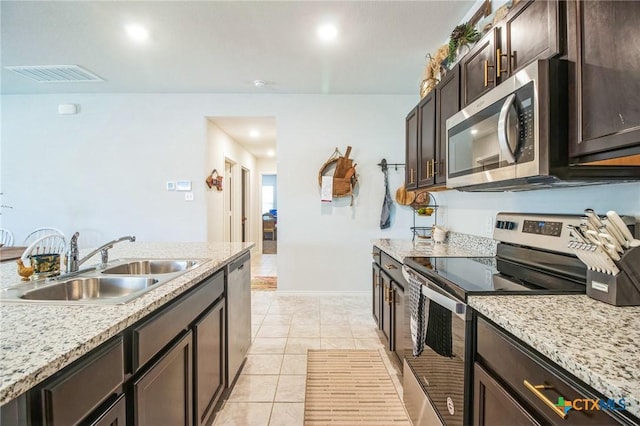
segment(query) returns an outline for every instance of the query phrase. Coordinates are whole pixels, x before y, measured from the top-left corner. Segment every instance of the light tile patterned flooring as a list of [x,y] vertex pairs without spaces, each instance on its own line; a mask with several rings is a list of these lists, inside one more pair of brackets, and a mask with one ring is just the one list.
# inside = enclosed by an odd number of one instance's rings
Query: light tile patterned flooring
[[[252,332],[253,342],[240,375],[229,397],[216,417],[214,425],[237,425],[241,426],[266,425],[284,425],[291,426],[303,426],[307,352],[309,348],[334,349],[381,349],[382,357],[401,398],[402,392],[401,381],[395,367],[384,350],[371,314],[371,300],[369,295],[329,295],[279,294],[275,292],[256,291],[252,293]],[[252,275],[269,275],[263,271],[275,269],[275,255],[259,255],[252,263]],[[273,265],[268,265],[272,258]]]

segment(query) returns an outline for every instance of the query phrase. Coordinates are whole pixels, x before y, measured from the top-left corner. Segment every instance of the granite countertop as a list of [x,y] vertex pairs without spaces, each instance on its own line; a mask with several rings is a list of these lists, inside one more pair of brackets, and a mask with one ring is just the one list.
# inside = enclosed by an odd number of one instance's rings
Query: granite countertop
[[[0,302],[0,406],[16,397],[133,324],[137,321],[207,277],[252,247],[255,243],[133,243],[123,242],[110,249],[110,259],[115,260],[122,258],[188,258],[207,259],[202,265],[123,305],[73,305]],[[19,282],[14,261],[0,264],[0,281],[5,288]],[[99,255],[90,260],[84,266],[89,266],[100,262]],[[84,249],[80,254],[87,253]]]
[[497,242],[491,239],[464,234],[450,232],[448,237],[444,244],[437,243],[414,241],[402,239],[376,239],[371,241],[374,245],[398,261],[402,263],[405,257],[490,257],[495,255]]
[[617,307],[592,299],[585,295],[541,296],[502,296],[471,296],[468,301],[470,306],[554,362],[604,395],[614,400],[625,399],[627,411],[640,418],[640,307]]

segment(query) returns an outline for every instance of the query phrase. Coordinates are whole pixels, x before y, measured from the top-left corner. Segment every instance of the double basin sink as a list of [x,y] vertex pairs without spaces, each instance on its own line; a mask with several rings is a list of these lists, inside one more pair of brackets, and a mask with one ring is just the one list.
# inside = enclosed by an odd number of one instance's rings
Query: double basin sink
[[157,259],[122,259],[111,263],[103,270],[90,269],[67,277],[60,277],[56,279],[35,281],[14,286],[0,291],[0,300],[18,302],[60,302],[72,304],[121,304],[126,303],[193,269],[202,264],[203,260]]

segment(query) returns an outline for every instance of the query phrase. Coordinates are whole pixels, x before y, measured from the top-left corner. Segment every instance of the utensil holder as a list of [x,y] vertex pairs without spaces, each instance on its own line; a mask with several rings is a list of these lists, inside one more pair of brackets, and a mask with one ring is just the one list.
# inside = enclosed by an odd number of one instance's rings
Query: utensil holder
[[627,250],[622,256],[620,260],[614,262],[620,271],[617,275],[612,275],[606,274],[591,270],[587,270],[587,295],[592,298],[596,299],[615,306],[640,306],[640,247]]

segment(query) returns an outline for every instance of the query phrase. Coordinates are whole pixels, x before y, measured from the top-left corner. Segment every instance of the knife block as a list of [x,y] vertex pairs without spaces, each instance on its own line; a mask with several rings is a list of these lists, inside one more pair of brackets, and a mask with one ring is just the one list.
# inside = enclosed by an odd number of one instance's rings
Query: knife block
[[640,247],[627,250],[622,256],[620,261],[614,262],[620,271],[615,276],[590,270],[587,271],[587,289],[586,294],[590,297],[615,306],[640,306]]

